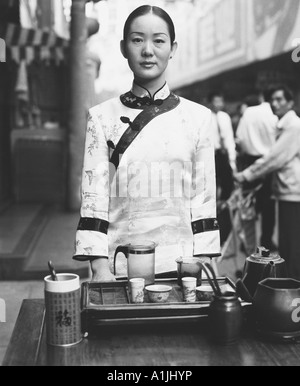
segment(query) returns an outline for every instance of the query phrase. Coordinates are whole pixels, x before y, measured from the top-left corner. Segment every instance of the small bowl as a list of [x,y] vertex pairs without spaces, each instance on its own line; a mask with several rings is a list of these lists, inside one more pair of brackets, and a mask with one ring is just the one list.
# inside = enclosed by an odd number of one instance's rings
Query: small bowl
[[145,288],[148,294],[149,300],[149,301],[153,303],[161,303],[166,302],[169,297],[172,288],[171,286],[163,285],[150,285]]

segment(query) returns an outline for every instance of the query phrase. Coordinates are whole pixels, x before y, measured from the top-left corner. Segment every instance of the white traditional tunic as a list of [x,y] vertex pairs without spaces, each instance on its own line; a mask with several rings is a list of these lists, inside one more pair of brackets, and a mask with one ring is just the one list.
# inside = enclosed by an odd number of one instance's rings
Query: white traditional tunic
[[[182,98],[175,108],[156,117],[144,127],[125,152],[116,171],[109,161],[113,150],[128,127],[128,121],[132,122],[143,110],[143,105],[159,101],[163,104],[170,94],[167,84],[150,99],[147,90],[134,84],[131,93],[125,94],[126,106],[124,102],[124,97],[111,99],[90,109],[87,128],[82,183],[81,219],[95,223],[93,227],[84,227],[83,223],[78,228],[76,236],[76,249],[74,258],[78,260],[87,260],[97,256],[108,256],[111,262],[117,246],[148,239],[157,243],[156,254],[156,273],[176,270],[176,259],[184,254],[188,256],[199,255],[214,255],[220,252],[219,232],[216,217],[216,197],[214,151],[211,135],[211,112],[207,108]],[[119,255],[117,260],[122,259],[117,270],[118,275],[126,274],[126,262]]]

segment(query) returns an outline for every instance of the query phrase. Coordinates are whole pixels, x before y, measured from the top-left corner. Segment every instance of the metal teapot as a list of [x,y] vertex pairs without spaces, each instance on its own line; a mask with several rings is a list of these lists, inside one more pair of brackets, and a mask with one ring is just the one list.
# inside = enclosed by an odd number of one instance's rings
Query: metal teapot
[[258,247],[257,252],[248,257],[245,262],[243,274],[243,278],[238,280],[236,284],[238,291],[242,293],[241,296],[244,300],[249,301],[254,296],[259,282],[267,278],[283,278],[287,277],[287,270],[285,260],[281,258],[278,254],[273,254],[267,249],[263,247]]

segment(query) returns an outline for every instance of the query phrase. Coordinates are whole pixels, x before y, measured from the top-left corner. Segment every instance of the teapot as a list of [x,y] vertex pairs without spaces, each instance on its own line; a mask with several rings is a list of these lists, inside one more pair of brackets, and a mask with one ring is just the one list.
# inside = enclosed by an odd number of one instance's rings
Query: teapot
[[[251,300],[252,304],[252,318],[256,326],[256,329],[265,335],[275,338],[300,337],[300,281],[287,278],[268,278],[259,282],[254,296]],[[237,286],[237,292],[241,292],[240,283]]]
[[243,274],[243,278],[238,280],[236,284],[244,296],[244,300],[249,301],[254,295],[257,288],[258,283],[264,279],[270,277],[279,278],[283,278],[287,277],[287,270],[285,260],[283,259],[277,254],[270,253],[270,250],[263,247],[258,247],[257,252],[248,257],[245,262]]
[[142,241],[136,244],[131,244],[121,245],[116,248],[114,256],[114,274],[116,274],[116,257],[119,252],[121,252],[126,256],[127,260],[127,266],[128,280],[135,278],[145,278],[145,285],[154,284],[155,280],[155,249],[158,245],[154,242],[150,241]]

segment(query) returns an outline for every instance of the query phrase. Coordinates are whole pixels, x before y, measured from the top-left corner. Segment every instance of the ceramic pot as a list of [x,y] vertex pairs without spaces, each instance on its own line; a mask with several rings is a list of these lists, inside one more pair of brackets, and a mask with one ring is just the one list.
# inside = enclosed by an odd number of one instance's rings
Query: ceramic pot
[[292,333],[300,331],[300,281],[292,279],[283,279],[269,278],[262,281],[258,284],[257,290],[253,299],[253,315],[256,321],[258,329],[265,332]]
[[236,294],[231,292],[227,292],[218,296],[215,295],[213,300],[210,305],[208,315],[210,334],[211,339],[215,342],[222,345],[229,345],[235,343],[240,337],[242,327],[243,319],[242,307],[240,302]]

